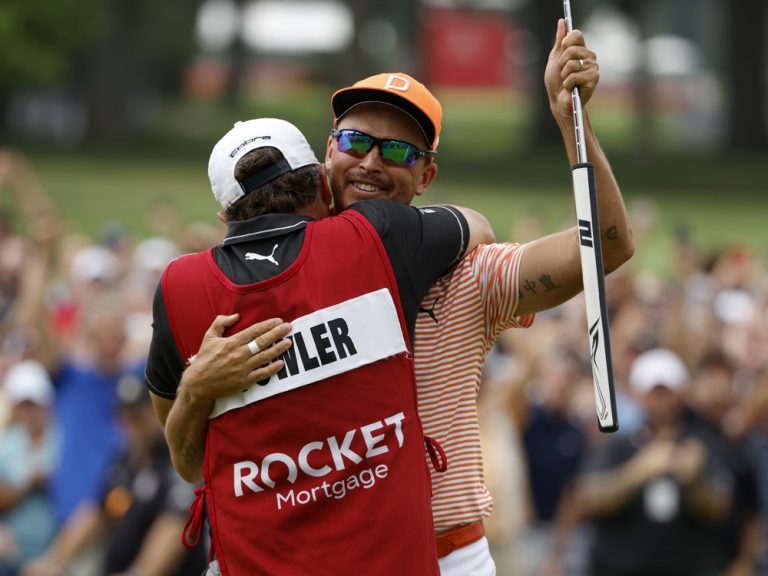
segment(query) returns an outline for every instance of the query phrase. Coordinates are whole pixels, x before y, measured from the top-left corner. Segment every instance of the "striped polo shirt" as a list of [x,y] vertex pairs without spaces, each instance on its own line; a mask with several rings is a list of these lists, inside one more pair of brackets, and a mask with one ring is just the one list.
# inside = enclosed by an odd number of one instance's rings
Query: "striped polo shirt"
[[447,472],[436,472],[429,461],[433,489],[432,506],[436,532],[440,532],[459,524],[469,523],[490,515],[493,507],[492,497],[485,486],[477,409],[477,399],[485,358],[500,334],[509,328],[525,328],[532,324],[534,315],[517,317],[519,267],[526,245],[500,243],[480,246],[457,264],[453,270],[435,283],[423,301],[416,323],[415,349],[415,367],[418,390],[418,403],[425,434],[438,441],[447,455],[448,467]]

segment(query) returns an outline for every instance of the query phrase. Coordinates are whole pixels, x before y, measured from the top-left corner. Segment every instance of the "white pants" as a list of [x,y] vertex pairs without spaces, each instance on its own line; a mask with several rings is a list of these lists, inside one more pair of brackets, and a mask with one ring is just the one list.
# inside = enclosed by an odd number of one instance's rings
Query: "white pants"
[[209,565],[208,569],[203,576],[221,576],[221,573],[218,561],[215,558]]
[[477,541],[456,550],[444,557],[439,559],[439,563],[441,572],[441,576],[496,576],[496,570],[495,564],[490,554],[488,539],[484,537]]

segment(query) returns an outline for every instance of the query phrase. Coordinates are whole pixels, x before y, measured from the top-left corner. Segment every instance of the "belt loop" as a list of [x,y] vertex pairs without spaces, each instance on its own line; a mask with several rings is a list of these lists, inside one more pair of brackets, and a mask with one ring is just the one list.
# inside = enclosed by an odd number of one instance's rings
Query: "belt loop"
[[448,467],[448,463],[447,456],[439,443],[431,437],[424,435],[425,444],[430,457],[430,459],[434,468],[437,472],[445,472]]

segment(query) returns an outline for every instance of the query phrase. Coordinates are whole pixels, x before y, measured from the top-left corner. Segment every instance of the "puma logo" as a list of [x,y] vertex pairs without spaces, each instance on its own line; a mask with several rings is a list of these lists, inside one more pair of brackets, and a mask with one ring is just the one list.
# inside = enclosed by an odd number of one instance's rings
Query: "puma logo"
[[278,267],[278,262],[274,259],[274,255],[277,248],[278,248],[278,244],[275,244],[270,255],[263,255],[255,253],[249,252],[245,254],[245,260],[265,260],[271,262]]
[[424,312],[437,324],[439,323],[434,311],[436,305],[439,298],[435,298],[431,308],[427,308],[420,306],[418,310],[419,313]]

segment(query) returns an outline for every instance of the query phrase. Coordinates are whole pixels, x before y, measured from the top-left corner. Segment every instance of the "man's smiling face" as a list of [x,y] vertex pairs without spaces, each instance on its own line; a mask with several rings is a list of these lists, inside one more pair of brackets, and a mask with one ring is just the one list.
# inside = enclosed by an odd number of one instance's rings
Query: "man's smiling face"
[[[361,158],[339,151],[336,140],[329,136],[327,146],[325,164],[337,209],[341,210],[358,200],[374,198],[386,198],[409,204],[414,196],[423,194],[432,182],[437,172],[437,165],[425,158],[419,158],[413,168],[397,166],[383,161],[378,146],[373,146],[369,153]],[[337,129],[351,129],[366,133],[377,138],[401,140],[412,144],[421,149],[427,148],[423,135],[416,122],[401,110],[389,105],[377,103],[364,103],[353,108],[338,122]]]

